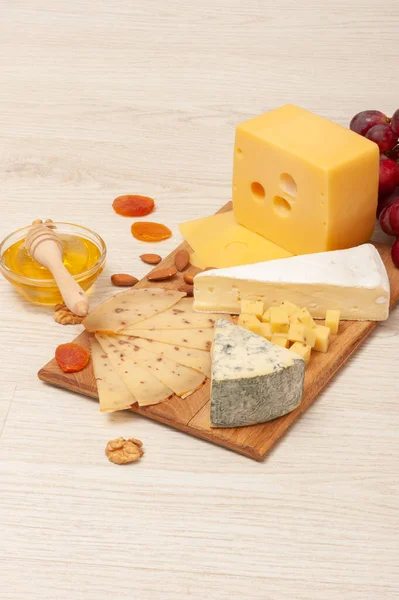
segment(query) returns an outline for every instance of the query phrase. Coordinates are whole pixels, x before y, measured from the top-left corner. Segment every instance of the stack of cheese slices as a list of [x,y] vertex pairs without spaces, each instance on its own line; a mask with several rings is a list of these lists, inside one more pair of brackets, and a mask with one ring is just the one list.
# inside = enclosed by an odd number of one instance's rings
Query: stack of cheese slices
[[85,328],[94,334],[91,340],[92,358],[100,402],[100,411],[113,411],[126,409],[137,403],[140,407],[166,401],[174,394],[184,398],[202,386],[205,380],[211,373],[211,351],[214,323],[219,315],[194,313],[192,298],[187,298],[183,292],[155,288],[132,289],[113,296],[93,310],[84,321]]

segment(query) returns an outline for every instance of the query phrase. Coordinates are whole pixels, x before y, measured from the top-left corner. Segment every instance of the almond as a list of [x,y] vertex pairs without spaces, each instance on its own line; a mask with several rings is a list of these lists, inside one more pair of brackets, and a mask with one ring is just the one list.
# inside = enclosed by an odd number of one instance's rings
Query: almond
[[174,266],[170,266],[165,268],[156,270],[149,274],[147,278],[150,281],[160,281],[168,279],[176,275],[176,269]]
[[152,264],[154,265],[159,264],[162,260],[161,256],[160,256],[156,254],[142,254],[141,256],[140,254],[140,259],[144,262],[148,264]]
[[178,289],[178,291],[186,293],[186,294],[188,297],[192,297],[193,295],[193,286],[186,283],[186,284],[181,285]]
[[209,266],[207,267],[202,271],[205,271],[217,269],[216,267]]
[[184,275],[184,279],[185,283],[189,285],[193,285],[194,276],[196,276],[192,273],[187,273],[185,274]]
[[134,286],[139,280],[135,277],[128,274],[115,274],[111,276],[111,281],[113,285],[121,287],[127,287]]
[[190,257],[189,252],[185,249],[180,249],[176,254],[174,260],[175,265],[178,271],[182,271],[186,268],[190,261]]

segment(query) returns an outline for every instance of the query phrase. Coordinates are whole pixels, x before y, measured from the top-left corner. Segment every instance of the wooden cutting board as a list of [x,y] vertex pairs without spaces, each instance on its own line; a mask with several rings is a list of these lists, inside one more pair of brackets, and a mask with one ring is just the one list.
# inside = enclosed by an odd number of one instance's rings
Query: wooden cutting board
[[[158,405],[132,409],[132,411],[175,428],[179,430],[209,441],[257,460],[262,460],[266,454],[302,413],[306,411],[314,401],[319,393],[333,376],[344,364],[378,324],[374,322],[364,322],[348,321],[341,323],[339,334],[333,339],[327,354],[313,353],[306,371],[303,399],[298,408],[285,416],[263,424],[244,427],[223,429],[210,427],[210,385],[209,381],[199,390],[184,400],[176,396],[171,399]],[[70,374],[62,373],[54,359],[39,371],[38,375],[41,380],[52,385],[98,399],[96,383],[91,361],[83,371]],[[393,265],[389,246],[384,244],[375,244],[387,268],[391,286],[391,310],[399,299],[399,270]],[[173,280],[160,284],[150,283],[145,276],[135,287],[163,287],[176,290],[183,282],[183,275],[179,273]],[[184,241],[180,246],[159,264],[153,270],[172,265],[177,251],[183,248],[191,249]],[[90,334],[85,331],[74,340],[89,349]],[[231,209],[231,202],[221,209],[223,211]],[[194,267],[190,267],[185,271],[198,272]]]

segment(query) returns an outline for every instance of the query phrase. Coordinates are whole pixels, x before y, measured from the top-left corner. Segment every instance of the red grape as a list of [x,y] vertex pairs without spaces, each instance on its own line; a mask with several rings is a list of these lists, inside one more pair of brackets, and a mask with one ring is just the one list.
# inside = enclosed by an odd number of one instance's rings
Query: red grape
[[380,159],[379,170],[379,185],[378,192],[380,198],[392,193],[395,188],[399,182],[399,165],[393,160],[382,155]]
[[391,251],[391,254],[394,265],[398,268],[399,268],[399,238],[396,238],[396,239],[393,244]]
[[375,142],[379,147],[381,153],[390,150],[394,148],[397,142],[397,136],[393,132],[390,126],[386,124],[378,124],[380,125],[375,125],[369,129],[365,137],[370,140]]
[[377,212],[377,216],[378,218],[380,214],[385,207],[394,202],[399,201],[399,186],[395,188],[395,189],[390,195],[382,198],[379,198]]
[[350,123],[350,129],[363,136],[368,132],[370,128],[378,124],[388,124],[389,120],[387,116],[381,112],[377,110],[365,110],[355,115],[352,119]]
[[399,144],[396,146],[391,150],[386,152],[387,157],[395,161],[398,161],[399,159]]
[[379,218],[380,222],[381,228],[387,235],[395,236],[399,236],[399,200],[386,206],[382,211]]
[[397,109],[393,115],[391,121],[391,128],[398,138],[399,136],[399,109]]

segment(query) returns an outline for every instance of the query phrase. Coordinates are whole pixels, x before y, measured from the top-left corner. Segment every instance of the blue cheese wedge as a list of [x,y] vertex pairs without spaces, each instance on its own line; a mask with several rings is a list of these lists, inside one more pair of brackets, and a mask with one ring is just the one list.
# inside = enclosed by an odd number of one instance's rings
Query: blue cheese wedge
[[294,410],[300,403],[302,398],[305,370],[305,360],[289,350],[271,343],[257,335],[224,319],[216,320],[212,354],[211,403],[211,426],[216,427],[234,427],[258,424],[277,418]]

